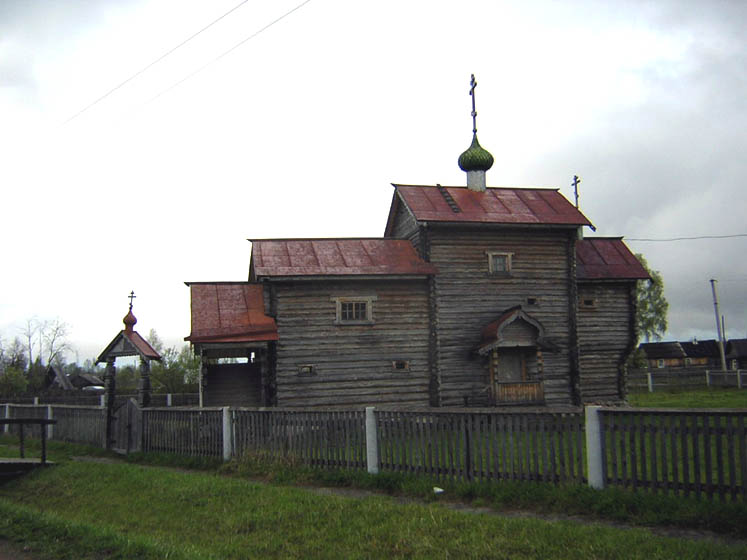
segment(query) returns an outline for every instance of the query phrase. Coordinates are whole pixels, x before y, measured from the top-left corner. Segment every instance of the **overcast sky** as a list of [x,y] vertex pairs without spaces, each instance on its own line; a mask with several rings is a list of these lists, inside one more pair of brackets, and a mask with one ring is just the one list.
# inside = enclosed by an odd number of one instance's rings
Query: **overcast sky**
[[[622,236],[663,275],[670,310],[668,339],[716,338],[710,279],[715,278],[729,337],[747,337],[747,200],[746,3],[742,0],[586,2],[516,1],[437,1],[249,0],[1,0],[0,5],[0,182],[2,190],[0,305],[0,334],[7,344],[30,317],[65,320],[80,361],[96,356],[122,327],[130,290],[137,292],[134,309],[142,335],[154,327],[169,346],[189,335],[189,293],[184,281],[247,280],[250,248],[247,238],[382,236],[392,193],[391,183],[465,185],[456,160],[471,141],[469,77],[476,73],[479,139],[496,159],[487,176],[489,186],[556,186],[572,202],[572,176],[581,176],[581,209],[597,227],[596,235]],[[233,12],[97,103],[91,104],[240,3]],[[661,242],[637,240],[739,235],[731,238]]]

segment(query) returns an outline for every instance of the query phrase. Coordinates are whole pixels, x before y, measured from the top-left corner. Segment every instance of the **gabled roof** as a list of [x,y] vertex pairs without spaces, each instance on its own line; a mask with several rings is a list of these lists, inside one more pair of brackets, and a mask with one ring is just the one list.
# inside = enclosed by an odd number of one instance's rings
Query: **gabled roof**
[[620,238],[591,237],[580,240],[576,243],[577,273],[578,280],[629,280],[650,279],[649,274]]
[[394,239],[294,239],[252,240],[252,254],[250,268],[250,279],[265,277],[332,276],[342,275],[351,276],[386,275],[395,276],[423,276],[437,273],[436,267],[422,260],[417,254],[410,241]]
[[47,369],[46,374],[47,387],[56,383],[64,390],[74,390],[75,388],[70,381],[65,373],[58,367],[54,365],[50,365]]
[[747,357],[747,339],[731,339],[727,344],[726,351],[728,359],[734,359],[743,358]]
[[720,352],[717,340],[715,340],[700,340],[696,341],[680,342],[680,345],[685,353],[686,356],[690,358],[720,358]]
[[96,363],[101,363],[107,361],[107,357],[138,356],[147,360],[161,360],[161,356],[138,332],[129,329],[125,329],[115,336],[106,348],[99,356]]
[[263,289],[261,285],[244,282],[220,282],[218,283],[186,283],[190,287],[191,305],[191,334],[184,340],[196,343],[234,343],[268,341],[278,340],[277,328],[274,319],[265,315],[263,293]]
[[685,353],[679,342],[656,342],[652,343],[643,343],[638,347],[643,350],[647,359],[663,359],[686,358]]
[[591,222],[555,189],[525,188],[488,188],[483,192],[470,190],[466,187],[405,185],[394,185],[395,191],[385,235],[390,235],[395,212],[399,210],[397,202],[401,201],[419,222],[480,223],[485,224],[528,225],[592,226]]

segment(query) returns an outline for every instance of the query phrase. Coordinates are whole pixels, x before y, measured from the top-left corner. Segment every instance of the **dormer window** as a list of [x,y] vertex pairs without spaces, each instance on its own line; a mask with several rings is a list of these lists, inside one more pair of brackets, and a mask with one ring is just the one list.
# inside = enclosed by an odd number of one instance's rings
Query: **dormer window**
[[488,260],[488,264],[489,274],[496,276],[510,276],[512,268],[512,257],[513,253],[503,252],[487,252]]

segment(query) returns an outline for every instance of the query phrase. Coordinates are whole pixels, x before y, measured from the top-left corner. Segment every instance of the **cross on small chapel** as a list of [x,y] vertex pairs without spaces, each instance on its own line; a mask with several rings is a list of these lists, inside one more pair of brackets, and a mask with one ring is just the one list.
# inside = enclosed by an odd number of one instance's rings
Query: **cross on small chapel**
[[575,201],[575,205],[577,209],[579,206],[578,199],[579,201],[578,186],[581,181],[579,177],[575,174],[573,178],[572,186],[574,186]]
[[471,83],[470,94],[472,98],[472,113],[471,113],[473,120],[473,134],[476,134],[476,117],[477,113],[475,107],[475,89],[477,84],[474,73],[471,76]]
[[130,300],[129,309],[132,310],[133,304],[133,299],[137,297],[134,293],[134,291],[131,291],[131,293],[128,297]]

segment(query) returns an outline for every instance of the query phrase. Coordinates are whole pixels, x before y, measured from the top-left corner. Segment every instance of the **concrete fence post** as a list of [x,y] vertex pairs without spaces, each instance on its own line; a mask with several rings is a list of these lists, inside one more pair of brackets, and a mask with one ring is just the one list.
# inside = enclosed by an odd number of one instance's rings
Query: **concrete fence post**
[[651,394],[654,391],[653,376],[650,370],[648,371],[647,372],[647,378],[648,390]]
[[708,370],[705,371],[706,382],[706,386],[710,388],[711,384],[710,371]]
[[[46,427],[47,433],[47,440],[52,440],[53,436],[54,427],[51,423]],[[46,415],[47,419],[53,419],[53,409],[52,405],[47,405],[47,411]]]
[[222,431],[223,439],[223,457],[224,461],[228,461],[231,459],[233,450],[233,438],[232,421],[230,407],[222,407],[223,415],[223,427]]
[[33,404],[36,405],[34,406],[39,405],[39,398],[38,396],[33,398]]
[[587,458],[588,485],[593,488],[598,489],[604,488],[603,456],[602,433],[599,410],[601,406],[585,406],[585,426],[586,436]]
[[742,370],[737,369],[737,385],[738,389],[742,389],[743,386],[742,381]]
[[101,394],[100,396],[99,394],[99,405],[100,407],[104,407],[105,405],[105,395]]
[[366,449],[367,470],[369,474],[379,474],[379,455],[377,429],[375,411],[375,407],[365,407],[365,414]]
[[172,394],[168,393],[166,396],[166,405],[167,407],[171,407],[172,405]]
[[[5,411],[4,416],[5,419],[10,419],[10,404],[5,404],[4,407]],[[10,424],[5,424],[3,429],[4,433],[8,433],[10,428]]]

